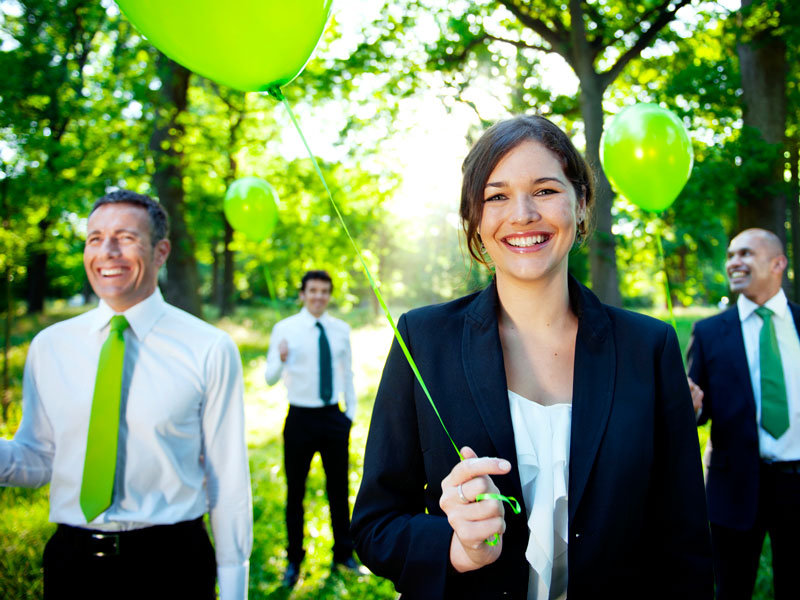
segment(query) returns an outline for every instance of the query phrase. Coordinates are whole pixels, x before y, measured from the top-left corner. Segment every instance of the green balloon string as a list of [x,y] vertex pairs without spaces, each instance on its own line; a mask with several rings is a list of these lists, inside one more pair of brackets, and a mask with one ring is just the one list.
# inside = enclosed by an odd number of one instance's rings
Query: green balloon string
[[[483,493],[476,496],[476,501],[479,501],[487,499],[492,499],[508,503],[513,513],[518,515],[521,511],[521,508],[517,500],[513,497],[507,497],[503,495],[495,493]],[[500,539],[500,535],[496,533],[492,538],[485,540],[485,543],[490,546],[494,546],[498,544]]]
[[674,314],[669,280],[666,262],[661,237],[660,228],[658,228],[656,234],[656,238],[660,264],[662,268],[664,279],[666,298],[670,319],[673,328],[677,331],[677,326]]
[[[355,240],[351,235],[344,219],[335,201],[314,155],[310,148],[287,100],[278,86],[266,90],[270,95],[283,104],[293,124],[299,135],[343,229],[353,248],[362,266],[371,288],[377,299],[400,347],[404,354],[406,359],[448,438],[460,460],[465,460],[448,430],[433,400],[410,352],[398,329],[392,316]],[[515,499],[498,494],[482,494],[481,497],[491,498],[509,503],[516,514],[519,514],[519,505]],[[487,540],[486,544],[495,545],[500,538],[496,535],[493,540]]]

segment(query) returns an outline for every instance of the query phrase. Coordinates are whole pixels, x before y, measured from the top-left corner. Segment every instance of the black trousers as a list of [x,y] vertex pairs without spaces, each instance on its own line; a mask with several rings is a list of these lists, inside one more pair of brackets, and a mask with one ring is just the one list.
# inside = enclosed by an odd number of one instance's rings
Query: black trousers
[[117,600],[172,600],[178,598],[215,600],[216,563],[214,551],[201,518],[172,525],[162,525],[110,535],[60,524],[44,548],[44,600],[106,600],[110,598]]
[[326,477],[326,488],[330,509],[334,540],[333,553],[334,561],[340,562],[352,557],[353,543],[350,534],[350,516],[348,498],[348,474],[350,421],[335,404],[321,408],[306,408],[290,406],[284,428],[284,462],[287,480],[286,520],[288,543],[287,553],[289,562],[301,562],[305,554],[303,547],[303,528],[304,520],[303,501],[305,494],[306,482],[312,458],[316,452],[320,453]]
[[735,530],[712,523],[711,527],[716,585],[716,596],[718,600],[750,600],[758,571],[760,556],[766,532],[770,535],[773,563],[774,600],[797,600],[800,596],[800,513],[800,464],[788,467],[784,462],[773,466],[763,462],[760,469],[759,503],[756,523],[752,529],[744,531]]

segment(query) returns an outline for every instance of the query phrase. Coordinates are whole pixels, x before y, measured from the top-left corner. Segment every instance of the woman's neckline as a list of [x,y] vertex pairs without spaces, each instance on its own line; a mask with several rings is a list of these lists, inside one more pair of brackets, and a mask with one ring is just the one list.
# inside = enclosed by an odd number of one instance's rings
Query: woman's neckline
[[506,389],[508,393],[528,403],[542,408],[547,409],[555,407],[572,407],[572,403],[561,402],[548,405],[545,405],[529,399],[522,395],[517,393],[510,389]]

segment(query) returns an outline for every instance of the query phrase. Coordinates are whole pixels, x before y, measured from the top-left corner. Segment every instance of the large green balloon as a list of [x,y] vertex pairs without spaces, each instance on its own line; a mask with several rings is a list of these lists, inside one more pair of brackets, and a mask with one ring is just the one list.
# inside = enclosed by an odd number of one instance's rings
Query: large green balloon
[[319,41],[331,10],[332,0],[117,0],[120,7],[134,25],[163,53],[192,71],[225,85],[244,91],[264,91],[287,84],[301,72]]
[[261,241],[267,238],[273,230],[278,220],[278,214],[277,210],[278,196],[276,192],[268,182],[256,177],[245,177],[235,181],[228,189],[225,198],[223,207],[225,216],[233,229],[241,232],[254,241]]
[[689,178],[693,163],[693,152],[691,142],[683,123],[670,111],[653,104],[638,104],[625,109],[615,116],[604,133],[601,142],[600,155],[605,173],[616,189],[633,203],[648,211],[661,211],[672,204]]

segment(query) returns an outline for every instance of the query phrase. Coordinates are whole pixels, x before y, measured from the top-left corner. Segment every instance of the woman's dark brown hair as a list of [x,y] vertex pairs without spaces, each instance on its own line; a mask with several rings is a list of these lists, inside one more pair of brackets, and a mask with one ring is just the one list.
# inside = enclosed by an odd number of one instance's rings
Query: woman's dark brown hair
[[577,198],[585,198],[586,216],[577,226],[579,239],[585,239],[588,233],[588,224],[594,202],[594,187],[592,171],[582,156],[576,149],[567,135],[558,127],[546,118],[536,115],[522,115],[496,123],[488,129],[474,145],[462,164],[462,186],[460,214],[469,252],[474,259],[488,267],[478,232],[483,210],[485,187],[489,177],[499,162],[512,150],[522,143],[529,140],[538,142],[558,157],[567,178],[573,185]]

